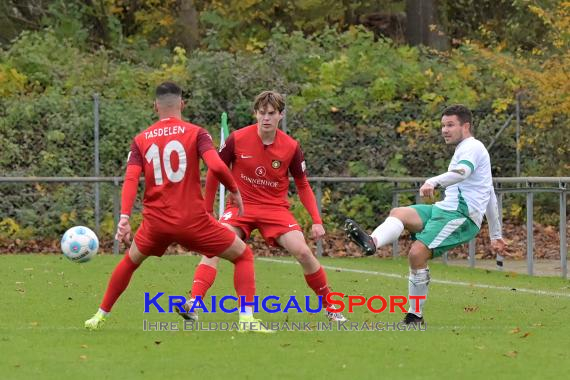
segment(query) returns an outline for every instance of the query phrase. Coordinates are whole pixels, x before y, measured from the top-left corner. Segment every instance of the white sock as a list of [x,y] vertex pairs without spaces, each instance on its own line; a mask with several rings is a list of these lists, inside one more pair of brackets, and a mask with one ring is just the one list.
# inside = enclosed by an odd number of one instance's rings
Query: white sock
[[408,313],[412,313],[420,317],[422,316],[423,305],[424,305],[427,298],[429,281],[430,281],[429,268],[414,270],[410,268],[409,281],[409,296],[426,296],[426,298],[422,300],[419,300],[419,308],[416,308],[416,300],[409,300],[409,308]]
[[249,317],[253,316],[253,307],[249,306],[245,306],[245,311],[243,312],[241,311],[241,307],[240,309],[239,316],[242,317]]
[[105,317],[111,313],[109,312],[107,312],[100,308],[98,309],[98,313]]
[[383,246],[391,243],[397,240],[402,233],[404,229],[404,225],[399,219],[395,217],[389,216],[385,221],[374,230],[371,236],[374,241],[377,249]]

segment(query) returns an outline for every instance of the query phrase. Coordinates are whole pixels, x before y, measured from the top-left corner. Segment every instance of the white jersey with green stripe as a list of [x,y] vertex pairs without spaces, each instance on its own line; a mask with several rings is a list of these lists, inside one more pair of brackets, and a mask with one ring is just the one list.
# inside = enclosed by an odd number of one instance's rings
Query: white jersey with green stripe
[[439,208],[446,210],[457,210],[468,216],[480,228],[493,188],[490,158],[488,152],[483,144],[472,136],[465,139],[457,145],[453,156],[449,165],[448,171],[454,170],[459,163],[469,166],[472,171],[471,175],[464,180],[456,184],[448,186],[445,190],[445,199],[435,204]]

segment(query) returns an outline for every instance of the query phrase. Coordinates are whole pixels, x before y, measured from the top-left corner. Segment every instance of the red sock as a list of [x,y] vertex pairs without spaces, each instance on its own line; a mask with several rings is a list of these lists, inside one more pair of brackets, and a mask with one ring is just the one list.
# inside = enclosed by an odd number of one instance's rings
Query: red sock
[[200,264],[197,268],[195,272],[191,292],[191,297],[195,298],[199,295],[203,300],[207,292],[214,282],[217,274],[217,269],[208,265]]
[[234,285],[238,298],[245,296],[246,302],[253,302],[256,290],[255,283],[254,260],[253,252],[250,247],[246,245],[244,252],[234,261],[235,268],[234,269]]
[[330,288],[328,287],[326,274],[323,268],[321,266],[317,271],[311,274],[305,274],[305,279],[309,287],[314,291],[317,296],[322,296],[323,307],[327,307],[326,296],[330,292]]
[[106,312],[110,312],[114,304],[127,287],[134,272],[139,266],[139,265],[133,263],[129,256],[128,251],[115,268],[112,274],[101,304],[100,308]]

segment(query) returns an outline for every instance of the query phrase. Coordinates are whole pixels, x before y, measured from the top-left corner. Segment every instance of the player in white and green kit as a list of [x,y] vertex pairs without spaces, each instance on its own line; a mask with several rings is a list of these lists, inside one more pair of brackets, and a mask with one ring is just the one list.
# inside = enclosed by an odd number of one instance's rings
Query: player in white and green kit
[[[484,213],[489,225],[492,249],[498,253],[502,253],[505,246],[502,236],[497,206],[497,201],[493,187],[489,154],[483,144],[472,136],[472,113],[463,105],[455,105],[444,109],[442,116],[442,135],[447,145],[457,145],[446,173],[427,179],[420,189],[420,196],[433,198],[435,188],[439,186],[445,188],[445,199],[432,205],[421,204],[392,209],[388,218],[369,235],[365,232],[353,220],[347,219],[345,226],[348,236],[363,249],[367,255],[373,254],[377,248],[396,241],[405,228],[410,231],[414,240],[408,255],[410,265],[409,286],[409,295],[426,296],[430,278],[428,264],[428,259],[439,256],[450,249],[467,242],[476,236],[480,229]],[[405,318],[404,323],[423,323],[423,299],[416,310],[415,303],[411,303]]]

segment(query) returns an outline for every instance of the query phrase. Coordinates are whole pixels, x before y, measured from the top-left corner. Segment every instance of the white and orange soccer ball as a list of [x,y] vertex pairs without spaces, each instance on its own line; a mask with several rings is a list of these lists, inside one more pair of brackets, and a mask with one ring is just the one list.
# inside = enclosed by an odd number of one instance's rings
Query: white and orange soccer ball
[[66,231],[63,236],[61,242],[61,249],[65,257],[74,262],[83,263],[92,259],[96,254],[99,247],[99,243],[97,235],[90,229],[84,226],[74,226]]

